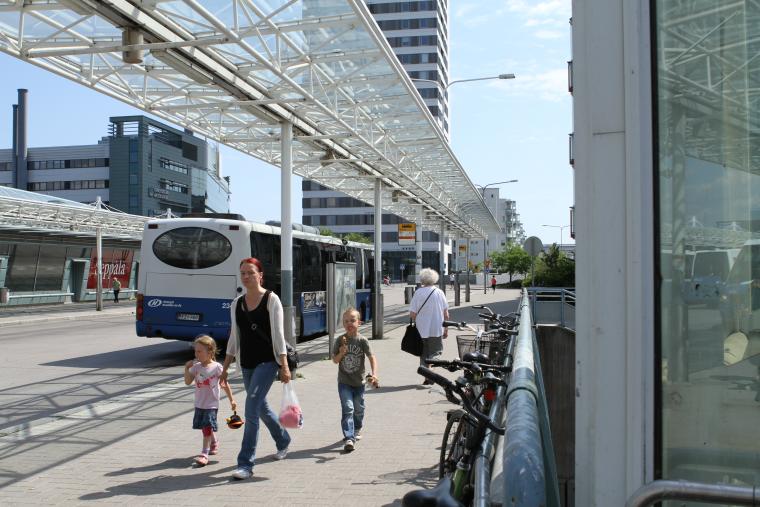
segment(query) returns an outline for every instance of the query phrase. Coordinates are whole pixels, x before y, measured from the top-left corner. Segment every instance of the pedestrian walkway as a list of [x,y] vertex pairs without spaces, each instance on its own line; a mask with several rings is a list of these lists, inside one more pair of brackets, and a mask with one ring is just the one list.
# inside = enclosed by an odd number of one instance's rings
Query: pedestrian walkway
[[[0,436],[0,477],[11,479],[0,492],[3,505],[47,504],[52,505],[130,504],[159,505],[365,505],[369,506],[400,505],[400,498],[411,489],[433,486],[437,480],[437,464],[446,411],[454,407],[445,400],[441,388],[422,386],[416,371],[418,359],[399,351],[403,327],[387,328],[385,339],[370,342],[379,362],[380,389],[368,390],[364,436],[353,453],[345,454],[342,449],[336,367],[328,357],[325,337],[298,346],[307,358],[295,384],[305,415],[305,428],[294,431],[290,455],[283,461],[273,460],[274,446],[263,426],[252,480],[230,481],[243,431],[220,427],[221,451],[205,468],[192,468],[192,458],[199,450],[199,432],[191,430],[193,390],[181,381],[181,363],[174,367],[176,380],[142,388],[128,394],[67,413],[25,431]],[[499,313],[516,309],[519,291],[498,290],[496,294],[473,291],[471,303],[451,309],[452,319],[476,322],[478,310],[470,307],[479,304],[492,305]],[[455,331],[445,343],[445,357],[456,356]],[[280,384],[274,384],[269,401],[277,410],[281,394]],[[390,290],[388,300],[399,316],[405,313]],[[242,406],[241,382],[236,376],[231,384]],[[229,415],[229,408],[223,400],[220,420]]]

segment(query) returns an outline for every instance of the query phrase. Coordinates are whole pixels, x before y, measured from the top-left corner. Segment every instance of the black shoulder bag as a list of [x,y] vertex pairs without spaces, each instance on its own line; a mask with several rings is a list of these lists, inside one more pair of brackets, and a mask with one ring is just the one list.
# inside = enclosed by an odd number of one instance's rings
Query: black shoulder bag
[[[239,307],[242,305],[243,312],[250,327],[253,332],[266,342],[268,342],[272,347],[272,342],[271,337],[266,336],[250,319],[248,312],[249,311],[245,302],[245,295],[243,295],[238,302]],[[287,343],[286,344],[286,357],[289,369],[292,377],[295,377],[295,372],[298,367],[300,362],[298,353],[294,347]],[[265,295],[267,295],[272,291],[267,291]]]
[[[421,336],[414,322],[410,317],[410,322],[407,327],[401,343],[401,350],[410,354],[418,357],[422,355],[423,344]],[[420,307],[416,313],[418,314],[435,291],[435,287],[431,292]]]

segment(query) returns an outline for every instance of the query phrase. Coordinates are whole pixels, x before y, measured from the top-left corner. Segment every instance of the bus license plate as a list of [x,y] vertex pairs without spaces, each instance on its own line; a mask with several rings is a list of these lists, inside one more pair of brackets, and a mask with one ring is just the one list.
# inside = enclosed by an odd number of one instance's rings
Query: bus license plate
[[176,315],[176,319],[178,320],[187,321],[200,321],[201,315],[196,313],[177,313]]

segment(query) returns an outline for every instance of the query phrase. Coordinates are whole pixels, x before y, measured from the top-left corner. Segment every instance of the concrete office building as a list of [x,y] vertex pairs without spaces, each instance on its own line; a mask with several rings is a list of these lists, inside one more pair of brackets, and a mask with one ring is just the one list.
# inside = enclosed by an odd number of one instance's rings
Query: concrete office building
[[[760,475],[760,443],[755,435],[760,422],[758,281],[760,277],[760,122],[760,99],[760,3],[742,1],[591,0],[573,3],[571,84],[574,106],[574,166],[577,305],[576,309],[575,506],[646,505],[627,501],[639,488],[658,480],[685,480],[702,484],[698,490],[684,483],[677,487],[695,494],[688,503],[670,495],[664,505],[704,505],[707,492],[718,493],[714,503],[737,506],[736,496],[728,497],[728,488],[744,488],[744,498],[756,498]],[[700,271],[694,259],[701,251],[716,254],[712,270]]]
[[[445,90],[449,80],[448,69],[448,0],[405,1],[366,0],[367,5],[401,64],[413,80],[425,103],[447,138],[449,134],[448,99]],[[305,179],[303,183],[303,221],[305,225],[327,228],[337,233],[357,232],[374,238],[373,208],[343,194],[330,190]],[[383,214],[383,253],[384,271],[395,280],[414,272],[415,246],[398,246],[398,224],[407,221],[395,215]],[[423,265],[438,268],[439,249],[438,234],[430,231],[423,231]],[[448,253],[445,264],[449,270],[451,245],[447,243]],[[319,1],[311,1],[308,8],[318,8]]]
[[144,116],[110,117],[110,135],[92,145],[27,148],[26,121],[19,121],[25,114],[26,92],[19,91],[19,106],[14,106],[13,146],[9,149],[0,150],[0,186],[4,186],[37,192],[84,203],[94,203],[98,197],[113,208],[133,214],[152,216],[162,214],[168,209],[177,214],[192,212],[227,212],[229,208],[229,183],[219,175],[218,152],[202,139]]
[[[522,244],[525,238],[525,233],[516,208],[516,201],[499,197],[499,188],[488,187],[484,192],[483,196],[486,204],[498,221],[501,230],[490,232],[486,241],[486,254],[488,258],[495,252],[503,250],[508,244]],[[469,254],[468,259],[473,267],[483,263],[484,257],[483,239],[470,239],[469,244]],[[461,261],[457,269],[463,270],[467,268]],[[463,256],[466,252],[460,252]]]

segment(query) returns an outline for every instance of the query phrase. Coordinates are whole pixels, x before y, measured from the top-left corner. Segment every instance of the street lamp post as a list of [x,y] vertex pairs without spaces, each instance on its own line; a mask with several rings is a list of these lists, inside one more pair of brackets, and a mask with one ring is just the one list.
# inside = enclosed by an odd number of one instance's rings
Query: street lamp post
[[570,225],[562,225],[542,224],[543,227],[559,228],[560,230],[560,240],[559,247],[560,251],[562,250],[563,238],[563,229],[568,227],[569,229]]
[[[441,88],[442,88],[444,93],[453,85],[458,83],[488,80],[497,80],[515,79],[515,73],[503,73],[498,75],[475,78],[460,79],[451,81],[444,86],[443,87],[441,82],[435,80],[420,78],[410,78],[411,81],[416,82],[427,82],[432,83]],[[468,247],[467,284],[466,301],[469,302],[469,238],[468,240]],[[499,184],[517,182],[517,180],[509,180],[509,181],[490,183],[482,188],[482,195],[484,199],[484,192],[486,187]],[[484,247],[484,254],[483,269],[485,270],[486,245],[487,239],[484,235],[483,241]],[[484,270],[484,294],[487,293],[487,288]],[[442,272],[440,276],[444,276]]]
[[[483,266],[483,280],[484,294],[487,294],[486,270],[487,244],[487,238],[488,237],[484,236],[483,241],[483,251],[484,255]],[[516,179],[491,183],[481,186],[481,195],[485,204],[485,191],[487,187],[502,184],[515,183],[519,181]],[[498,205],[497,207],[497,214],[498,212]]]

